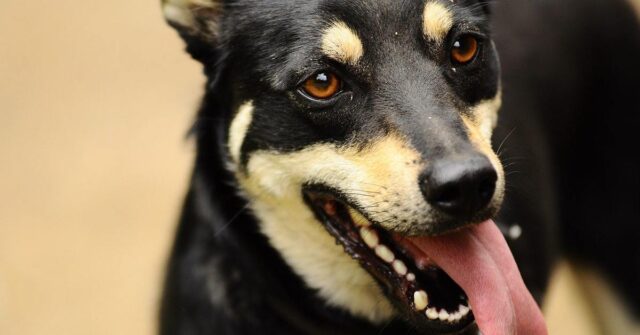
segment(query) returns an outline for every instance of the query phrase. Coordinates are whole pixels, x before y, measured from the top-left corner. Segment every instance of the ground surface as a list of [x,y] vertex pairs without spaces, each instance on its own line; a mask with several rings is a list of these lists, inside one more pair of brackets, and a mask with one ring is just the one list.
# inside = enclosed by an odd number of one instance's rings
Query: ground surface
[[[125,334],[150,335],[154,332],[161,273],[188,178],[193,146],[183,138],[200,95],[202,80],[198,66],[181,51],[182,45],[174,33],[162,22],[158,1],[113,0],[109,1],[31,1],[3,0],[0,6],[0,199],[0,334],[10,335],[63,334]],[[570,270],[565,267],[555,280],[547,306],[552,334],[595,334],[592,315]]]

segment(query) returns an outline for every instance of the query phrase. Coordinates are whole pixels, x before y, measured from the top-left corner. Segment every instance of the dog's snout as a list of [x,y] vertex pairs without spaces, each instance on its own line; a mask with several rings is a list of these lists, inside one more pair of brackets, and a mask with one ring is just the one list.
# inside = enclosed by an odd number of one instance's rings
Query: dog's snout
[[487,158],[479,153],[474,155],[443,159],[433,162],[423,175],[420,182],[422,191],[428,203],[435,208],[460,220],[467,220],[488,206],[494,194],[496,188],[497,172]]

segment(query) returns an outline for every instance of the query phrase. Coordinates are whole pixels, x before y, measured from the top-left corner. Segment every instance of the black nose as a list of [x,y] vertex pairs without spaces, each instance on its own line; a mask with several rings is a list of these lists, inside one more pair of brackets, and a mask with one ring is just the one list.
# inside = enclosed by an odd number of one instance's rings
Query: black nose
[[493,196],[496,188],[497,174],[491,163],[483,154],[472,154],[438,160],[431,165],[424,175],[421,181],[421,189],[428,202],[434,207],[459,219],[470,219],[479,211],[487,207]]

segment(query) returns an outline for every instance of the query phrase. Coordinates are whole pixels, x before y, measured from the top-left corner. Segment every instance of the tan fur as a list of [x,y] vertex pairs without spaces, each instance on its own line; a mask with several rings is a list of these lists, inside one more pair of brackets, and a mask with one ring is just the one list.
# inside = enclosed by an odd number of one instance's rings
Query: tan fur
[[[251,194],[251,208],[260,221],[262,232],[268,237],[270,242],[280,253],[297,274],[302,277],[311,288],[318,290],[318,294],[331,305],[345,308],[356,316],[360,316],[379,323],[391,318],[395,312],[389,301],[385,298],[380,288],[369,274],[339,246],[318,221],[303,201],[299,191],[279,197],[268,195],[264,189],[254,189],[246,193]],[[262,193],[256,197],[255,192]]]
[[[298,152],[285,154],[265,151],[252,154],[247,167],[247,174],[237,174],[240,181],[252,204],[252,208],[262,223],[262,230],[295,271],[313,288],[318,289],[321,296],[333,305],[342,306],[354,314],[376,322],[385,321],[394,315],[394,310],[371,276],[338,245],[303,202],[300,194],[303,183],[317,182],[343,190],[355,205],[366,209],[365,213],[378,222],[390,222],[393,214],[401,219],[412,213],[409,208],[423,214],[428,212],[416,181],[423,166],[412,162],[418,162],[419,156],[405,141],[397,136],[390,136],[382,139],[362,150],[349,146],[341,148],[328,144],[319,144]],[[388,199],[397,199],[398,205],[389,204]]]
[[453,17],[451,12],[441,3],[431,1],[426,3],[423,13],[423,32],[426,38],[439,44],[443,41],[453,26]]
[[415,225],[429,223],[429,207],[424,200],[417,181],[424,167],[419,155],[406,140],[396,135],[390,135],[360,150],[354,146],[339,147],[327,144],[318,144],[294,153],[284,154],[273,152],[258,152],[251,155],[248,166],[248,176],[259,184],[256,187],[277,198],[293,194],[298,196],[302,185],[310,182],[323,184],[343,191],[351,203],[365,212],[370,219],[397,230],[411,230]]
[[500,90],[497,95],[492,99],[482,101],[470,110],[473,116],[474,122],[477,126],[480,133],[485,140],[485,141],[490,142],[494,128],[497,126],[499,110],[502,104],[502,94]]
[[240,163],[241,149],[244,139],[252,121],[254,108],[253,101],[249,101],[241,105],[233,119],[229,129],[228,148],[230,154],[234,164]]
[[356,33],[343,22],[334,22],[323,32],[322,43],[322,50],[325,55],[337,61],[355,66],[362,57],[364,52],[362,42]]

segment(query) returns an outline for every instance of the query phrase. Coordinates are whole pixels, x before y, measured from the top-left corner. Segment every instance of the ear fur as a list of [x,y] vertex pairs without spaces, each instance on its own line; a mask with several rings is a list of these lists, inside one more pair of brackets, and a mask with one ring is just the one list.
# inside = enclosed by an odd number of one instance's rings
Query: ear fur
[[222,0],[162,0],[162,10],[166,21],[177,30],[180,35],[187,43],[187,51],[196,59],[202,62],[209,60],[215,52],[215,49],[218,44],[219,26],[223,10]]

